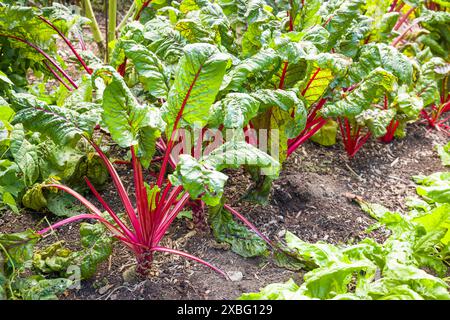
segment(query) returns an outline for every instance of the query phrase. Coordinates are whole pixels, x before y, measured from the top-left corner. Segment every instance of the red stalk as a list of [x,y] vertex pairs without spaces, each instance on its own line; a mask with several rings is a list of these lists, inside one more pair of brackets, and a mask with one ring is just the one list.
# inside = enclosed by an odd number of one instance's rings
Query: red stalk
[[391,142],[394,138],[394,134],[400,123],[398,120],[393,119],[393,121],[392,119],[389,125],[388,125],[386,134],[382,137],[380,139],[381,142],[387,143]]
[[224,204],[224,208],[235,216],[243,222],[260,237],[265,241],[272,247],[274,247],[273,243],[264,235],[248,220],[242,215],[237,211],[230,206],[226,204]]
[[405,5],[405,3],[401,3],[398,7],[394,9],[394,11],[398,12],[402,11],[401,10]]
[[143,10],[151,3],[151,0],[147,0],[141,7],[136,15],[135,19],[136,21],[139,20]]
[[89,68],[83,59],[78,53],[71,42],[70,41],[59,29],[48,20],[41,16],[39,18],[43,21],[53,29],[55,30],[68,46],[73,53],[75,55],[77,59],[86,71],[91,75],[93,71]]
[[207,266],[218,273],[222,274],[226,279],[230,279],[229,278],[223,271],[209,263],[200,258],[197,257],[189,254],[182,251],[177,250],[164,247],[156,246],[152,248],[151,247],[151,251],[167,252],[168,253],[176,254],[195,261]]
[[317,117],[317,113],[323,106],[327,100],[326,98],[322,98],[313,108],[310,112],[307,119],[305,129],[295,138],[288,141],[288,147],[287,156],[291,155],[297,148],[305,142],[326,124],[327,120],[322,118],[321,116]]
[[298,139],[296,139],[293,143],[289,145],[287,153],[287,156],[291,155],[297,148],[305,142],[319,130],[326,124],[327,120],[322,118],[318,119],[317,118],[317,122],[314,127],[314,128],[311,129],[306,133]]
[[142,237],[139,222],[130,199],[129,198],[127,192],[120,179],[115,169],[109,160],[106,156],[96,144],[92,142],[90,142],[96,151],[103,161],[115,185],[124,206],[131,223],[136,233],[137,239],[141,241]]
[[390,7],[389,11],[387,12],[391,12],[394,11],[395,8],[398,2],[398,0],[394,0]]
[[317,68],[317,70],[315,72],[309,80],[306,86],[303,90],[301,94],[302,94],[303,97],[307,91],[312,83],[315,79],[317,75],[320,71],[320,68]]
[[280,79],[279,88],[279,89],[283,89],[284,85],[285,78],[287,71],[288,65],[288,61],[284,62],[284,65]]
[[418,22],[415,22],[410,25],[403,31],[401,35],[394,40],[391,45],[395,47],[405,36],[417,23]]
[[66,83],[63,80],[59,75],[57,72],[56,72],[49,66],[47,61],[44,61],[44,63],[47,68],[59,82],[65,86],[69,91],[73,91],[73,89]]
[[91,191],[104,208],[109,214],[123,232],[127,237],[135,242],[137,242],[136,238],[117,216],[115,213],[106,202],[98,192],[86,176],[84,179]]
[[38,234],[43,235],[49,232],[59,228],[69,223],[74,222],[79,220],[92,219],[98,220],[102,222],[103,223],[108,224],[110,225],[108,221],[102,217],[95,214],[80,214],[60,221],[50,226],[39,231],[38,230]]
[[289,18],[289,31],[293,31],[293,21],[292,16],[288,10],[287,15]]
[[9,38],[14,39],[21,42],[26,44],[34,49],[47,59],[66,79],[70,82],[75,89],[79,89],[77,85],[74,81],[49,55],[40,48],[34,44],[29,42],[29,41],[23,39],[12,35],[0,34],[0,36]]
[[130,146],[131,151],[133,170],[134,182],[137,208],[139,223],[143,237],[144,242],[147,242],[145,230],[145,217],[148,213],[148,201],[144,183],[143,184],[142,168],[136,157],[134,146]]
[[394,30],[398,30],[408,18],[409,15],[414,11],[415,11],[416,7],[411,7],[402,17],[397,23],[394,28]]
[[371,137],[371,132],[369,131],[363,135],[361,135],[361,127],[357,126],[355,128],[351,128],[351,124],[347,118],[344,118],[344,124],[342,124],[342,120],[338,119],[339,126],[340,130],[343,140],[344,146],[349,158],[352,158],[367,141]]
[[166,170],[170,155],[177,132],[178,124],[181,119],[182,115],[183,115],[184,109],[190,97],[191,92],[200,74],[202,67],[200,67],[195,76],[185,96],[173,126],[171,136],[168,142],[160,172],[157,182],[158,187],[161,187]]
[[167,214],[164,217],[161,222],[162,223],[159,223],[155,233],[155,238],[152,240],[157,243],[162,239],[162,238],[169,227],[178,214],[183,208],[186,203],[189,199],[190,195],[186,192],[182,197],[175,205],[171,211]]

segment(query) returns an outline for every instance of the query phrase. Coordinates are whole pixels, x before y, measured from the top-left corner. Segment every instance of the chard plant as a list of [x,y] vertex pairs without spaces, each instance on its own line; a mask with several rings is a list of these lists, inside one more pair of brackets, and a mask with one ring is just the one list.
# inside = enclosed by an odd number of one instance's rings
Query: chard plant
[[[111,137],[119,146],[129,148],[131,153],[135,196],[133,203],[110,160],[92,138],[94,126],[90,119],[91,114],[77,113],[73,110],[51,106],[33,99],[25,94],[17,94],[13,104],[17,112],[15,121],[20,122],[32,130],[41,132],[56,141],[75,140],[82,137],[90,143],[104,163],[116,188],[128,219],[124,221],[101,196],[86,176],[86,182],[94,195],[113,221],[109,221],[102,215],[102,211],[75,190],[58,183],[49,183],[42,187],[55,188],[71,194],[84,205],[90,213],[77,215],[61,221],[39,232],[43,234],[71,222],[82,219],[95,219],[103,223],[114,236],[130,248],[136,255],[140,272],[144,273],[148,270],[155,252],[166,252],[175,253],[200,262],[223,274],[220,270],[199,258],[177,250],[161,246],[160,242],[173,221],[188,202],[189,198],[200,199],[210,206],[218,206],[220,202],[227,176],[217,171],[229,167],[237,167],[242,164],[266,168],[277,174],[279,166],[277,162],[264,153],[242,141],[230,140],[206,156],[197,159],[187,154],[180,156],[176,164],[171,154],[181,123],[188,125],[208,120],[205,117],[219,89],[229,58],[217,50],[214,46],[206,44],[195,44],[185,46],[183,55],[178,64],[173,83],[169,89],[167,103],[160,109],[139,103],[125,83],[122,77],[113,67],[98,67],[92,75],[91,81],[95,84],[98,79],[103,79],[105,88],[102,95],[101,114],[101,121]],[[156,144],[163,131],[168,137],[159,173],[156,181],[148,184],[144,182],[143,167],[148,167],[155,152]],[[167,178],[166,173],[169,163],[175,164],[175,172]]]
[[[52,114],[52,112],[43,111],[50,108],[60,115],[61,119],[69,117],[73,120],[75,119],[75,125],[79,131],[87,133],[89,139],[85,139],[92,148],[98,152],[98,156],[104,160],[105,156],[98,147],[93,147],[95,143],[92,140],[92,128],[98,131],[102,129],[99,124],[102,111],[100,106],[93,102],[96,98],[92,93],[95,89],[95,80],[90,80],[94,67],[88,67],[82,55],[78,53],[76,48],[64,34],[63,32],[56,27],[54,23],[43,21],[41,18],[41,12],[37,9],[25,9],[31,11],[36,21],[51,27],[55,34],[62,38],[88,75],[79,81],[74,80],[60,67],[61,69],[70,81],[69,84],[65,82],[58,72],[50,73],[58,80],[68,93],[63,93],[63,98],[67,101],[54,106],[48,105],[42,100],[47,100],[41,96],[37,99],[30,95],[10,94],[13,101],[10,106],[18,112],[15,116],[15,123],[19,122],[24,124],[27,129],[37,132],[41,132],[47,138],[49,138],[59,145],[73,145],[78,143],[80,134],[75,134],[71,132],[75,136],[59,136],[56,131],[50,132],[46,129],[32,121],[29,117],[38,117],[31,111],[33,106],[46,114]],[[214,209],[216,219],[215,228],[222,231],[214,232],[218,235],[225,231],[230,226],[236,230],[240,230],[235,234],[226,236],[221,235],[222,239],[232,244],[233,250],[237,251],[241,254],[247,256],[259,255],[267,251],[266,246],[260,239],[260,235],[267,243],[271,244],[269,240],[265,237],[247,220],[235,210],[226,204],[220,204],[220,207]],[[152,149],[156,146],[160,152],[169,154],[175,142],[175,137],[170,136],[172,131],[167,130],[168,142],[158,136],[157,131],[150,131],[137,135],[142,139],[147,139],[147,143],[141,142],[141,149],[135,152],[140,152],[139,158],[144,167],[148,167],[152,163],[151,156]],[[163,73],[168,69],[161,66],[156,59],[156,66],[159,73],[161,73],[147,79],[149,84],[148,90],[150,94],[154,94],[154,87],[158,88],[161,84],[161,79],[163,79],[163,95],[159,96],[158,102],[163,102],[168,100],[169,88],[171,84],[169,75]],[[264,161],[265,153],[254,151],[252,155],[250,150],[250,155],[246,155],[241,153],[234,163],[232,160],[230,165],[237,167],[240,161],[250,167],[259,166],[272,166],[273,169],[277,167],[277,162],[266,157]],[[33,203],[31,208],[46,206],[45,197],[47,193],[44,183],[33,188],[28,193],[31,195],[27,198],[33,199]],[[161,216],[159,223],[164,224],[159,230],[151,230],[156,233],[152,238],[160,238],[173,219],[187,201],[185,196],[182,203],[171,215],[169,221],[163,220]],[[37,51],[39,57],[45,60],[38,60],[38,63],[52,58],[41,49],[31,43],[22,49],[25,50]],[[253,229],[259,236],[254,235],[235,224],[228,212],[236,216]],[[170,196],[169,200],[165,209],[168,210],[172,204],[180,200],[176,197],[181,194],[182,189],[178,188],[169,194],[165,193],[164,196]],[[152,52],[148,53],[146,48],[132,48],[126,52],[136,55],[131,57],[138,62],[139,55],[143,53],[152,57]],[[184,118],[175,113],[171,117],[167,116],[165,120],[171,124],[180,125],[186,122]],[[175,161],[170,157],[158,156],[154,161],[163,160],[162,165],[165,171],[168,164],[175,168]],[[198,117],[188,116],[189,121],[193,122],[194,120],[200,123],[208,121],[208,117],[201,119],[208,112],[202,112]],[[148,59],[141,62],[140,66],[143,68],[153,68],[154,61]],[[118,74],[112,70],[100,72],[105,79],[105,75],[109,74],[117,80]],[[126,198],[124,198],[124,205],[126,209],[131,216],[133,223],[136,223],[131,213],[131,208]],[[124,145],[123,140],[106,128],[107,134],[117,138],[120,146]],[[140,177],[138,174],[136,183],[140,186],[137,190],[137,197],[142,197]],[[240,237],[247,238],[248,245],[244,246],[237,244]],[[244,147],[237,141],[232,142],[238,144],[232,144],[231,141],[226,148],[236,146]],[[5,6],[5,10],[20,11],[19,7],[9,7]],[[162,174],[158,180],[157,186],[163,184]],[[102,95],[103,88],[97,88],[98,96]],[[96,184],[88,178],[90,187]],[[119,71],[123,76],[126,72],[119,67]],[[214,94],[208,100],[202,101],[208,103],[212,98],[214,101]],[[221,77],[219,72],[218,78],[214,78],[220,83]],[[253,157],[253,162],[250,158],[250,164],[245,157]],[[182,101],[178,101],[178,107],[183,105]],[[215,50],[212,47],[204,50],[208,51]],[[228,65],[228,58],[226,58],[227,63],[222,62],[222,65]],[[50,187],[47,190],[54,190],[59,188]],[[178,60],[172,60],[172,65],[178,62]],[[137,164],[132,164],[138,172]],[[161,203],[161,207],[157,207],[159,211],[165,203]],[[120,63],[126,66],[126,60]],[[205,111],[209,109],[208,105],[205,105]],[[185,91],[190,92],[189,88],[184,88]],[[145,120],[152,118],[150,114]],[[173,186],[169,185],[166,192]],[[11,33],[16,32],[15,28],[13,31],[9,30]],[[51,98],[48,102],[55,102]],[[128,95],[132,94],[128,91],[126,91]],[[228,211],[222,210],[222,206]],[[119,188],[120,193],[124,190]],[[76,136],[78,139],[71,139]],[[225,59],[225,54],[221,59]],[[135,64],[139,67],[139,62]],[[178,84],[178,86],[183,86],[183,84]],[[14,38],[11,39],[21,42]],[[82,174],[80,171],[76,174]],[[213,205],[219,205],[218,202]],[[204,204],[199,206],[203,208]],[[120,82],[121,86],[124,83]],[[276,173],[276,170],[271,170]],[[122,231],[127,234],[127,231]],[[122,44],[117,46],[119,48]],[[100,77],[96,75],[95,78]],[[186,96],[192,95],[190,93]],[[176,58],[179,59],[180,55]],[[228,224],[228,226],[223,225]]]

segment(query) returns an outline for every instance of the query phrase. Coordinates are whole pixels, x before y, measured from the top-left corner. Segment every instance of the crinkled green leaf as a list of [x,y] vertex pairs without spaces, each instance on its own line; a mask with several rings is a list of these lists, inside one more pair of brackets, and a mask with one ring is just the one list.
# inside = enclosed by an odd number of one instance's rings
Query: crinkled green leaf
[[385,92],[389,92],[395,89],[396,83],[396,78],[389,72],[380,68],[376,68],[375,70],[371,71],[365,79],[352,91],[346,95],[340,100],[334,103],[331,102],[324,105],[322,112],[323,116],[328,117],[333,117],[342,116],[349,117],[354,116],[369,108],[371,104],[379,100]]
[[102,104],[103,108],[102,118],[113,139],[122,147],[129,147],[134,145],[138,145],[139,155],[147,166],[154,152],[154,144],[159,133],[165,129],[165,124],[161,117],[160,110],[156,108],[145,105],[141,105],[136,99],[120,75],[112,67],[105,67],[95,71],[93,79],[99,76],[103,77],[107,81],[107,86],[104,91]]
[[274,74],[281,64],[280,58],[273,49],[266,49],[268,50],[263,50],[252,56],[242,61],[228,72],[220,89],[223,91],[241,91],[244,84],[254,78],[258,79],[259,78],[267,79],[268,75]]
[[144,46],[131,40],[120,41],[119,45],[124,51],[125,56],[131,59],[138,74],[140,81],[149,93],[156,98],[166,98],[169,90],[169,86],[170,79],[167,77],[168,73],[162,63],[156,55],[156,54],[151,51]]
[[385,135],[387,131],[387,127],[394,117],[396,112],[392,109],[387,109],[383,110],[379,109],[368,109],[363,111],[355,117],[357,123],[361,126],[367,126],[374,136],[375,137],[381,137]]
[[237,223],[233,218],[232,214],[223,209],[223,204],[218,205],[210,208],[208,220],[209,220],[214,235],[217,241],[227,243],[231,245],[231,250],[236,253],[244,257],[254,257],[268,254],[266,243],[257,235],[251,231],[245,226]]
[[219,52],[217,48],[208,44],[194,44],[188,45],[184,48],[184,55],[179,62],[174,82],[170,90],[167,102],[163,107],[163,117],[168,125],[168,129],[172,131],[172,127],[176,120],[178,114],[182,109],[182,120],[189,125],[198,125],[203,126],[207,123],[209,115],[209,111],[215,99],[221,85],[229,59],[227,55]]
[[450,166],[450,142],[445,145],[438,145],[437,147],[437,151],[443,165],[446,166]]
[[349,79],[350,83],[356,83],[366,78],[375,68],[381,68],[393,74],[398,80],[399,84],[411,84],[414,79],[413,69],[413,65],[409,58],[400,52],[394,47],[381,43],[370,43],[361,47],[361,50],[358,61],[353,64],[349,71]]
[[95,125],[99,123],[99,114],[98,110],[93,110],[83,113],[79,113],[73,110],[62,107],[48,105],[30,94],[20,93],[15,95],[10,105],[17,111],[13,123],[22,123],[26,129],[39,132],[51,138],[56,143],[63,145],[75,145],[82,135],[86,135],[90,136],[93,132]]
[[176,186],[181,185],[183,186],[193,199],[201,198],[207,205],[214,206],[218,205],[222,196],[225,183],[228,178],[225,174],[215,170],[213,166],[198,161],[189,155],[182,154],[173,174],[169,176],[171,183]]
[[26,139],[24,130],[22,124],[16,124],[11,134],[11,142],[10,149],[15,162],[20,169],[22,176],[25,185],[30,186],[39,178],[40,171],[39,170],[39,162],[37,150],[36,145],[32,144]]
[[225,128],[242,128],[246,126],[252,118],[256,116],[260,105],[259,101],[254,98],[250,95],[246,93],[229,93],[228,95],[214,104],[211,108],[211,113],[209,122],[212,127],[217,127],[221,124],[223,124]]
[[260,169],[267,175],[274,177],[278,176],[280,168],[280,163],[264,152],[253,146],[243,141],[229,141],[214,150],[203,158],[202,162],[206,165],[216,169],[216,170],[220,171],[226,168],[232,168],[236,169],[244,165],[250,167],[255,167]]

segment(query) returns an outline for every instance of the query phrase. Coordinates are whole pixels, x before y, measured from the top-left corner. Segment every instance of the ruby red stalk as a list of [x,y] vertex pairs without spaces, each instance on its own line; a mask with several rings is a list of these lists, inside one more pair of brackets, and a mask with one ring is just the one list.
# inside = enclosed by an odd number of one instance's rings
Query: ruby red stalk
[[[395,133],[400,123],[398,120],[394,119],[392,119],[386,129],[386,133],[383,137],[379,138],[379,140],[385,143],[389,143],[390,142],[394,139]],[[384,97],[384,103],[383,107],[385,110],[388,109],[389,104],[388,103],[388,98],[386,94]]]
[[86,71],[90,74],[92,74],[92,70],[88,67],[84,60],[79,54],[71,42],[55,25],[45,18],[41,16],[39,18],[43,21],[58,33],[58,34],[64,41],[73,53],[77,59]]
[[416,21],[411,24],[395,39],[394,40],[391,44],[391,45],[395,47],[399,43],[401,42],[407,33],[411,31],[413,27],[417,24],[417,21]]
[[409,16],[411,14],[415,11],[416,7],[411,7],[399,20],[396,25],[395,24],[394,30],[398,30],[403,24],[404,23],[405,23]]
[[288,141],[288,145],[287,156],[291,155],[295,150],[305,142],[322,128],[326,123],[328,121],[318,114],[321,108],[323,107],[327,100],[326,98],[321,98],[312,108],[309,112],[306,123],[305,129],[295,138]]
[[424,118],[430,127],[435,129],[444,131],[450,134],[450,126],[445,123],[450,119],[450,116],[444,117],[446,118],[441,119],[442,115],[450,111],[450,94],[447,98],[447,102],[443,103],[439,106],[433,105],[431,107],[431,111],[429,112],[424,109],[421,112],[422,117]]
[[52,74],[61,84],[65,86],[68,91],[73,91],[73,88],[68,85],[60,76],[48,63],[47,61],[44,61],[44,64],[47,68]]
[[362,128],[358,125],[352,126],[349,120],[346,118],[343,119],[339,118],[338,121],[341,134],[343,139],[343,143],[348,156],[351,158],[355,156],[355,155],[367,141],[371,135],[370,130],[365,133],[362,132]]
[[391,5],[389,11],[390,12],[394,11],[395,7],[397,6],[398,0],[394,0]]
[[25,44],[29,46],[35,50],[40,54],[50,63],[66,78],[75,89],[78,89],[78,87],[74,80],[57,64],[55,60],[39,47],[36,45],[26,40],[16,36],[4,34],[0,34],[0,37],[4,37],[16,40]]
[[[177,250],[161,247],[159,244],[173,221],[185,205],[189,198],[189,194],[183,191],[182,187],[172,187],[171,183],[167,181],[162,192],[158,189],[153,193],[148,193],[144,181],[142,168],[133,148],[131,147],[136,208],[132,204],[127,192],[111,162],[96,144],[91,141],[90,142],[103,161],[119,194],[127,216],[128,224],[121,219],[101,196],[87,178],[86,182],[94,195],[112,219],[111,222],[102,216],[102,211],[84,197],[68,187],[57,184],[51,184],[46,186],[59,189],[72,195],[84,205],[91,213],[68,218],[38,232],[43,234],[75,221],[85,219],[94,219],[104,224],[112,233],[118,239],[130,248],[135,254],[140,264],[146,264],[147,266],[151,263],[152,253],[156,251],[174,253],[199,262],[226,276],[222,271],[199,258]],[[149,189],[157,188],[153,183]]]
[[380,141],[385,142],[383,143],[388,143],[392,141],[394,139],[395,133],[400,123],[398,120],[394,119],[392,119],[388,126],[386,134],[382,137],[381,136]]
[[[425,109],[421,110],[421,115],[430,127],[435,129],[444,131],[450,134],[450,125],[446,124],[450,117],[450,115],[442,119],[443,115],[448,113],[450,110],[450,93],[448,93],[447,85],[448,83],[448,78],[444,78],[442,81],[441,91],[439,104],[432,104],[430,112]],[[425,92],[425,88],[419,95],[419,96]]]

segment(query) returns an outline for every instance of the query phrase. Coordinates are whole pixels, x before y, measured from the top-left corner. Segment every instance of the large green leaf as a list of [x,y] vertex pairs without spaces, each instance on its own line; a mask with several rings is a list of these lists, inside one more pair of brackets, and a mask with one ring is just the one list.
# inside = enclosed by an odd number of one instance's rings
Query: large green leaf
[[210,208],[208,220],[209,220],[215,238],[220,242],[228,243],[231,247],[232,251],[244,257],[254,257],[268,254],[267,253],[267,245],[260,237],[251,231],[245,226],[237,223],[233,218],[232,214],[223,209],[223,204],[218,205]]
[[211,109],[211,113],[209,123],[212,127],[217,127],[221,124],[223,124],[225,128],[242,128],[246,126],[252,118],[256,116],[260,105],[258,101],[250,95],[246,93],[229,93],[228,95],[214,104]]
[[93,75],[92,81],[99,77],[105,78],[106,86],[103,95],[102,108],[103,106],[102,119],[110,133],[112,138],[122,147],[129,147],[138,143],[138,139],[139,129],[143,126],[145,126],[144,121],[150,119],[146,119],[148,108],[144,105],[139,104],[126,84],[121,76],[111,67],[105,67],[96,70]]
[[10,147],[12,155],[16,164],[17,164],[21,171],[25,185],[30,186],[38,179],[40,174],[39,167],[39,162],[37,150],[37,147],[26,139],[24,130],[22,124],[17,124],[11,134],[11,143]]
[[394,47],[381,43],[369,43],[361,48],[361,50],[358,61],[351,66],[349,72],[349,83],[356,83],[367,77],[367,75],[375,69],[379,67],[393,74],[398,80],[399,84],[411,84],[414,79],[413,65],[409,58],[400,52]]
[[203,126],[208,122],[210,108],[214,101],[221,85],[229,59],[227,55],[219,52],[217,48],[208,44],[193,44],[187,45],[184,49],[184,55],[180,60],[177,69],[174,82],[170,90],[167,102],[163,107],[163,115],[164,119],[168,125],[168,130],[172,130],[172,127],[176,120],[179,113],[181,112],[183,122],[189,125],[195,125]]
[[241,91],[244,84],[251,78],[260,78],[267,79],[267,77],[276,72],[281,64],[280,58],[273,49],[269,49],[265,50],[262,50],[256,54],[242,61],[230,70],[227,74],[221,88],[222,91]]
[[165,124],[163,120],[159,109],[145,105],[140,104],[129,89],[121,76],[112,67],[106,67],[95,70],[93,78],[101,77],[106,81],[107,85],[104,91],[102,106],[103,108],[102,119],[111,136],[118,145],[122,147],[138,146],[138,153],[142,160],[144,165],[147,167],[155,151],[154,144],[159,135],[165,128]]
[[333,48],[344,35],[347,30],[349,29],[349,25],[358,18],[360,14],[360,10],[365,2],[361,0],[349,0],[347,1],[329,1],[321,8],[323,20],[327,23],[325,27],[330,34],[327,48],[329,49]]
[[41,237],[40,235],[31,230],[28,230],[20,233],[0,234],[0,257],[3,257],[4,268],[3,270],[7,275],[21,268],[26,267],[26,264],[31,260],[34,246]]
[[202,162],[207,165],[212,167],[220,171],[226,168],[232,168],[236,169],[243,165],[250,167],[254,167],[259,168],[267,175],[274,177],[278,176],[280,168],[280,163],[264,152],[244,141],[229,141],[211,152],[203,158]]
[[341,99],[334,103],[330,102],[325,105],[322,110],[323,117],[333,117],[342,116],[349,117],[357,115],[362,111],[371,107],[371,104],[377,101],[382,97],[384,93],[394,90],[396,83],[396,77],[389,72],[380,68],[377,68],[370,72],[366,78],[352,91]]
[[183,186],[193,199],[201,198],[207,205],[214,206],[218,205],[223,194],[225,184],[228,178],[226,175],[218,171],[214,170],[212,166],[198,161],[189,155],[181,154],[174,172],[169,178],[172,184],[176,186],[181,185]]
[[42,276],[38,275],[34,275],[27,278],[21,278],[16,281],[13,286],[14,290],[20,293],[21,298],[25,300],[57,300],[57,294],[60,294],[67,290],[73,283],[71,280],[64,278],[46,279]]
[[93,109],[82,113],[67,108],[48,105],[29,94],[19,93],[14,95],[11,105],[16,111],[13,123],[22,123],[26,129],[39,132],[51,138],[55,143],[63,145],[75,145],[82,135],[90,136],[93,132],[95,126],[99,121],[99,113],[97,109]]
[[358,115],[356,117],[357,124],[361,126],[366,126],[375,137],[381,137],[385,135],[387,131],[387,127],[394,117],[395,115],[395,110],[391,109],[382,110],[374,108],[376,109],[368,109],[363,111]]
[[156,55],[144,46],[131,40],[127,40],[119,42],[118,46],[124,50],[125,56],[131,59],[139,77],[140,81],[149,93],[156,98],[166,98],[169,90],[169,83],[168,72],[162,63]]

